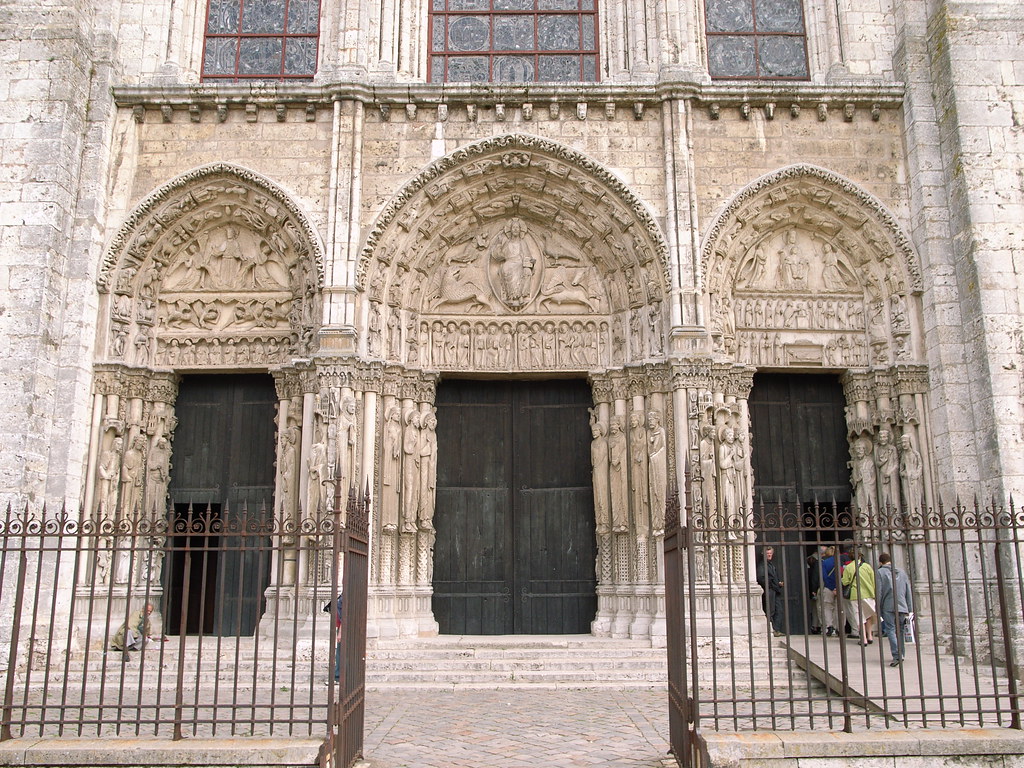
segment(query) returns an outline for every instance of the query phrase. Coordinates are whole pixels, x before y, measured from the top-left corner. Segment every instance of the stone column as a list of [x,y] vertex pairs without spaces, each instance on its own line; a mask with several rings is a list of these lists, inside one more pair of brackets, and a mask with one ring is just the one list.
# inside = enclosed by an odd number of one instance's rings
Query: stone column
[[437,448],[434,433],[434,394],[436,382],[434,374],[408,371],[398,365],[381,369],[379,406],[374,417],[373,454],[377,457],[379,470],[371,474],[378,513],[372,516],[370,536],[375,543],[371,580],[368,637],[412,636],[436,634],[438,629],[431,610],[434,537],[433,519]]
[[600,636],[610,636],[613,614],[613,598],[611,592],[614,581],[614,564],[612,525],[612,495],[609,460],[609,446],[608,435],[613,411],[611,382],[607,374],[591,375],[591,381],[594,406],[591,411],[592,445],[592,468],[595,498],[597,550],[596,574],[598,607],[592,626],[592,634]]

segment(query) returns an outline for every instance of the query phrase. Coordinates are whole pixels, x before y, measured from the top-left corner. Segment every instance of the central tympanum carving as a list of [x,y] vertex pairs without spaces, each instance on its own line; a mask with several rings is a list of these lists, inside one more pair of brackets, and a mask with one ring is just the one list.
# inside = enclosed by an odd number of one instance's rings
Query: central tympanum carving
[[595,268],[578,253],[574,254],[554,233],[539,231],[539,227],[520,217],[513,217],[490,227],[450,246],[443,254],[433,289],[427,292],[424,311],[431,312],[486,314],[505,312],[548,314],[577,314],[604,310],[604,297]]

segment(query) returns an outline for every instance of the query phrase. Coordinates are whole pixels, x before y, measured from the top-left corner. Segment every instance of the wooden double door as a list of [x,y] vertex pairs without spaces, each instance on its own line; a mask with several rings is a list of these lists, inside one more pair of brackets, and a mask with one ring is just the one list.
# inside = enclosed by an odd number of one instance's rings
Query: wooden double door
[[[838,376],[826,374],[769,374],[757,373],[748,403],[753,435],[751,458],[754,477],[753,496],[756,515],[761,500],[767,507],[781,501],[789,510],[799,503],[804,530],[779,531],[773,538],[783,543],[775,552],[776,567],[787,587],[784,592],[789,632],[803,633],[812,625],[814,604],[807,593],[808,569],[807,557],[815,553],[820,544],[846,537],[850,532],[837,530],[831,515],[833,500],[841,511],[848,509],[851,496],[848,462],[849,456],[844,408],[845,398]],[[816,502],[827,507],[817,518],[812,514]]]
[[433,592],[433,611],[442,634],[588,634],[596,611],[596,545],[589,443],[590,386],[579,380],[531,382],[454,380],[442,382],[437,391],[438,464]]
[[253,635],[264,608],[264,592],[269,584],[271,557],[269,536],[249,535],[240,528],[244,514],[250,522],[259,522],[272,515],[275,473],[275,416],[277,400],[273,380],[269,375],[196,375],[182,377],[174,411],[179,423],[175,431],[169,489],[175,534],[169,537],[169,551],[163,574],[165,590],[164,616],[170,634]]

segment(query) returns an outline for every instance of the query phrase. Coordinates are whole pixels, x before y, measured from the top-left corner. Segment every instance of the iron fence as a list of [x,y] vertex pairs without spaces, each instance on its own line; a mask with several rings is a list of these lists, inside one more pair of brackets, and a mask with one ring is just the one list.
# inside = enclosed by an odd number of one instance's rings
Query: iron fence
[[[362,645],[344,665],[339,686],[332,677],[336,643],[332,606],[345,578],[356,578],[345,607],[355,635],[365,635],[365,575],[349,573],[361,557],[343,554],[358,538],[350,528],[361,528],[364,571],[367,499],[351,496],[345,511],[282,522],[265,507],[179,506],[150,515],[88,516],[8,507],[0,525],[0,605],[5,621],[0,630],[0,666],[5,668],[0,740],[22,737],[145,736],[178,739],[191,736],[246,735],[323,737],[332,752],[335,732],[347,721],[337,702],[347,684],[349,701],[362,695]],[[135,648],[124,628],[139,630]]]
[[[666,575],[670,655],[687,679],[674,688],[688,691],[689,699],[672,705],[677,715],[672,749],[689,756],[685,765],[700,764],[700,731],[817,730],[851,731],[872,728],[995,727],[1021,728],[1020,653],[1024,624],[1021,596],[1024,591],[1024,513],[1014,507],[953,506],[920,513],[894,509],[859,511],[837,504],[763,504],[749,513],[727,517],[705,510],[679,509],[676,501],[666,539]],[[883,607],[863,599],[871,590],[842,599],[843,572],[849,581],[891,581],[894,570],[907,575],[912,604],[894,603],[883,633],[871,613]],[[834,594],[824,583],[838,561]],[[891,560],[883,575],[878,568],[887,555]]]

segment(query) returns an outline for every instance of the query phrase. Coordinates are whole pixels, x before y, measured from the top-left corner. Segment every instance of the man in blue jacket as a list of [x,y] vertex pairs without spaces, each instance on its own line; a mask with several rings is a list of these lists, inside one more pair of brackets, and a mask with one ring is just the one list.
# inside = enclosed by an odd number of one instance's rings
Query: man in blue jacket
[[821,546],[820,560],[821,576],[822,584],[819,595],[819,607],[822,625],[826,627],[825,635],[829,637],[838,636],[839,633],[836,628],[838,614],[836,588],[836,558],[834,545]]
[[899,666],[905,656],[904,638],[901,630],[903,623],[913,611],[913,599],[909,578],[905,571],[894,566],[891,561],[891,556],[886,552],[882,552],[878,557],[879,567],[876,573],[876,602],[881,621],[881,633],[888,637],[892,656],[891,667]]

